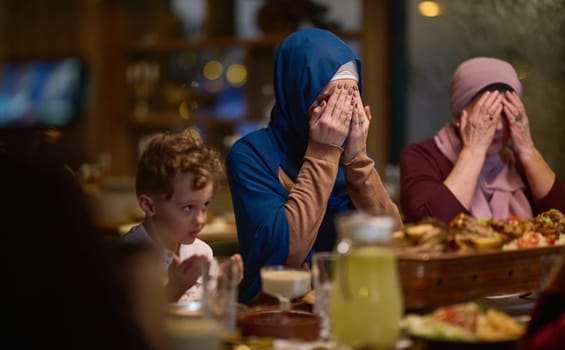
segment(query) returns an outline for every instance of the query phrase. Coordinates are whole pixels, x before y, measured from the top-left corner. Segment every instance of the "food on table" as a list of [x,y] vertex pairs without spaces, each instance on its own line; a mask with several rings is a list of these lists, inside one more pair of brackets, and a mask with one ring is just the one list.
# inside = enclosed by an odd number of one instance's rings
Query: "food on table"
[[557,209],[551,209],[551,210],[544,212],[529,220],[522,221],[522,234],[515,237],[507,242],[502,248],[503,250],[507,250],[534,247],[540,247],[558,245],[565,245],[565,215]]
[[437,340],[442,340],[468,342],[483,342],[510,341],[519,339],[525,333],[525,325],[518,322],[504,312],[491,308],[484,310],[480,304],[472,302],[445,306],[437,309],[431,313],[426,315],[408,314],[400,321],[400,327],[410,335],[416,337]]
[[461,213],[452,220],[449,225],[454,237],[456,247],[460,250],[474,249],[478,250],[496,248],[500,248],[504,242],[503,236],[491,226],[489,220],[475,218],[469,215]]
[[398,248],[402,248],[407,252],[430,251],[440,252],[449,250],[449,246],[451,243],[451,237],[448,231],[448,227],[441,221],[431,218],[427,218],[415,223],[409,223],[405,224],[402,230],[396,231],[392,234],[393,244]]
[[303,301],[308,304],[313,305],[315,302],[315,292],[316,291],[312,290],[307,293],[307,294],[302,297],[302,301]]
[[479,316],[476,331],[478,338],[483,341],[500,341],[516,339],[522,336],[525,330],[525,326],[517,322],[511,317],[505,313],[502,312],[495,309],[488,309],[484,315],[484,317]]
[[402,230],[396,231],[393,235],[395,246],[403,252],[438,252],[461,251],[506,250],[557,245],[565,245],[565,215],[557,209],[551,209],[529,219],[522,219],[516,216],[505,219],[490,219],[476,218],[464,213],[460,213],[447,225],[437,220],[429,218],[413,223],[407,223]]
[[565,234],[560,234],[558,239],[551,237],[545,236],[537,232],[524,233],[521,237],[512,240],[505,244],[502,248],[504,250],[510,250],[523,248],[540,247],[559,245],[565,245]]
[[523,234],[524,230],[524,225],[525,221],[515,215],[504,220],[489,219],[490,226],[498,232],[500,232],[505,235],[512,238],[518,238]]

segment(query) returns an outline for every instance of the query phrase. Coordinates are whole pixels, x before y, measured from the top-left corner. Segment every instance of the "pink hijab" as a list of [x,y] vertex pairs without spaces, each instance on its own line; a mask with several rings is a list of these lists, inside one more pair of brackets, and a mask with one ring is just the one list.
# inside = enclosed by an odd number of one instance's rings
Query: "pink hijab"
[[511,87],[521,96],[522,92],[522,86],[514,69],[508,62],[499,59],[487,57],[477,57],[465,61],[458,66],[452,78],[450,86],[451,111],[454,118],[459,117],[462,111],[478,92],[489,85],[497,83],[503,83]]
[[[504,219],[514,215],[523,218],[532,218],[532,210],[525,193],[525,185],[514,166],[502,159],[499,153],[487,157],[483,165],[470,209],[471,214],[478,218],[487,218]],[[496,83],[503,83],[510,86],[521,96],[522,87],[515,71],[509,63],[493,58],[479,57],[465,61],[459,66],[454,74],[450,87],[451,101],[451,112],[456,119],[464,108],[479,91],[489,85]],[[439,130],[434,137],[434,141],[439,149],[451,162],[455,163],[461,149],[461,142],[450,123]]]

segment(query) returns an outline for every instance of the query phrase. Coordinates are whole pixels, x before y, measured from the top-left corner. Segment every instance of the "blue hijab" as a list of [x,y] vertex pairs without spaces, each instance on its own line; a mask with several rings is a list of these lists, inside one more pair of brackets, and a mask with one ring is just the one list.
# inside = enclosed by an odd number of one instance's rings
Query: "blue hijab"
[[[294,182],[302,165],[309,137],[308,109],[330,81],[341,65],[351,61],[356,63],[358,72],[362,72],[359,58],[340,38],[328,31],[315,28],[308,28],[297,31],[286,38],[276,50],[274,79],[275,103],[268,126],[245,136],[233,145],[226,160],[228,179],[232,197],[241,253],[244,261],[245,274],[240,289],[240,301],[246,303],[260,291],[260,281],[259,270],[261,266],[285,263],[289,249],[289,229],[284,209],[289,193],[279,181],[278,172],[281,167]],[[308,258],[316,250],[331,250],[335,241],[335,228],[333,224],[333,213],[352,208],[345,183],[344,167],[340,164],[334,187],[328,202],[328,208],[319,231],[318,238]],[[359,79],[360,91],[362,86]]]

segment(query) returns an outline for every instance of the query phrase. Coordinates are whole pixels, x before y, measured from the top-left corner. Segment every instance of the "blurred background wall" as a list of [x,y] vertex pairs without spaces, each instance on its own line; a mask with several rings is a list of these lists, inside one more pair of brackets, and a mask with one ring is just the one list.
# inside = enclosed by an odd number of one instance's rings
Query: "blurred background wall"
[[[169,0],[0,0],[0,65],[78,57],[86,73],[85,92],[76,121],[58,134],[54,147],[83,181],[118,191],[126,189],[131,197],[132,178],[139,151],[146,136],[158,131],[192,128],[225,154],[237,138],[267,123],[273,100],[272,80],[273,56],[277,44],[291,31],[304,26],[315,26],[332,30],[351,45],[363,59],[364,100],[371,105],[374,118],[371,125],[368,147],[394,198],[397,190],[397,161],[400,150],[408,143],[431,137],[440,126],[450,120],[448,87],[452,72],[462,60],[478,55],[493,56],[510,61],[517,68],[524,87],[524,99],[530,119],[535,143],[561,178],[565,178],[565,123],[561,122],[565,111],[565,50],[562,35],[565,30],[565,0],[457,0],[431,1],[409,0]],[[218,212],[230,211],[229,192],[223,191],[218,202]]]

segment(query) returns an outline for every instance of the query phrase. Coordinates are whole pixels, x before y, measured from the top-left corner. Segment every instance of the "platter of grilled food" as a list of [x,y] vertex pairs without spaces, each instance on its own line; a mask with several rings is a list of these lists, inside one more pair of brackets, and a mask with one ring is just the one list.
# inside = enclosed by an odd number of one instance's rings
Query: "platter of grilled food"
[[465,350],[505,350],[516,349],[519,344],[520,338],[524,335],[529,319],[515,318],[497,309],[485,307],[478,302],[466,302],[439,307],[426,314],[406,314],[400,321],[401,330],[411,338],[418,345],[416,349],[452,350],[450,349]]
[[565,215],[557,209],[551,209],[529,219],[523,219],[512,217],[502,220],[476,218],[464,213],[460,214],[447,224],[432,218],[424,219],[418,222],[405,224],[402,230],[394,232],[393,239],[407,308],[425,308],[471,300],[488,296],[533,291],[539,289],[541,261],[542,256],[556,254],[565,254]]

